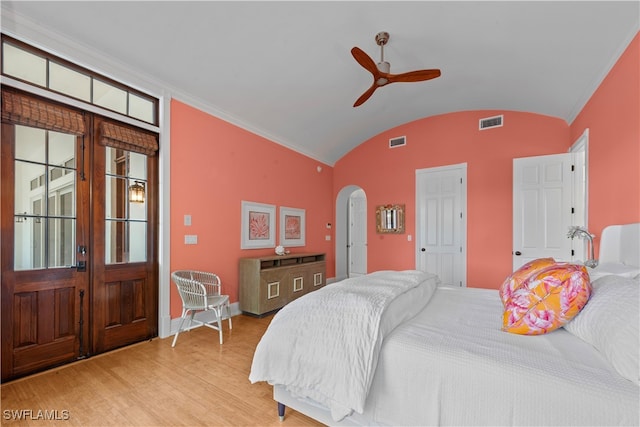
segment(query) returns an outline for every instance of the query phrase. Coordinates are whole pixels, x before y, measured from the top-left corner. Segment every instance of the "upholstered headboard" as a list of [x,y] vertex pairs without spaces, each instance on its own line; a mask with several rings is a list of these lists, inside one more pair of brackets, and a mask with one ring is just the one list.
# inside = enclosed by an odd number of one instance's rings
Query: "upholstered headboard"
[[613,225],[605,227],[601,236],[599,252],[599,264],[623,264],[629,266],[640,267],[640,223],[634,223],[622,225]]

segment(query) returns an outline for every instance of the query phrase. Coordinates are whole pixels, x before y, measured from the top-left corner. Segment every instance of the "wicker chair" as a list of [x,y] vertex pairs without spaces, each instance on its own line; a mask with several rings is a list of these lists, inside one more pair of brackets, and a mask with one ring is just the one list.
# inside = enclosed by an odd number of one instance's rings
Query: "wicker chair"
[[[222,321],[222,307],[226,308],[229,325],[229,329],[232,329],[232,323],[229,304],[229,295],[221,295],[221,282],[219,278],[216,274],[204,272],[187,270],[180,270],[172,273],[171,278],[176,285],[180,296],[183,302],[182,317],[179,328],[174,337],[172,347],[175,346],[179,333],[202,325],[219,331],[219,343],[223,344]],[[194,320],[194,314],[199,311],[210,311],[214,312],[217,324]],[[189,313],[189,325],[183,330],[183,325]],[[198,324],[192,327],[192,323]]]

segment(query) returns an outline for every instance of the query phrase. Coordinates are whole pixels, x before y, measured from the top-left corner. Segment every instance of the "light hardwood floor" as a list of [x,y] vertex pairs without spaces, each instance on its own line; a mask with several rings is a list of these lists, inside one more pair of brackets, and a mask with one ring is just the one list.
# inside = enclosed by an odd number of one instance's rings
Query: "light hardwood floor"
[[[85,426],[320,426],[313,420],[288,408],[284,422],[279,421],[276,404],[272,397],[272,387],[265,383],[251,384],[248,379],[252,358],[256,345],[271,320],[272,315],[261,319],[240,315],[233,317],[233,329],[228,331],[228,322],[224,323],[224,345],[219,344],[217,331],[202,327],[181,334],[175,348],[171,347],[172,338],[154,339],[28,377],[3,384],[1,388],[2,425],[42,426],[46,425]],[[37,417],[46,415],[39,411],[46,411],[59,421],[47,422]],[[28,418],[20,421],[14,419],[16,412]]]

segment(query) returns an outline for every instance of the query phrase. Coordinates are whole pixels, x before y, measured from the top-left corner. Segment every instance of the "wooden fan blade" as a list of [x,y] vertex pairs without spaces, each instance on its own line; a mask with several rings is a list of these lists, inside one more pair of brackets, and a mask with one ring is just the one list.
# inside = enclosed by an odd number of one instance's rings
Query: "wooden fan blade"
[[439,77],[441,73],[439,69],[430,69],[428,70],[421,70],[409,72],[398,74],[389,74],[388,77],[389,83],[398,82],[416,82],[428,80]]
[[376,63],[363,51],[357,47],[353,47],[351,51],[352,54],[355,59],[362,67],[366,69],[374,75],[374,79],[379,72]]
[[357,107],[365,102],[374,92],[377,88],[378,86],[374,81],[374,84],[365,92],[357,99],[353,106],[353,107]]

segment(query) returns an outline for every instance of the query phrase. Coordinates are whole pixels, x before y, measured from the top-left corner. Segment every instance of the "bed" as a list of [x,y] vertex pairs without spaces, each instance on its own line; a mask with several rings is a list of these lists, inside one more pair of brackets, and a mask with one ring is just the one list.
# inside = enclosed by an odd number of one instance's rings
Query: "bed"
[[290,303],[276,314],[256,349],[249,378],[251,382],[266,381],[272,385],[280,416],[284,418],[286,406],[329,425],[640,425],[640,396],[638,356],[638,290],[640,286],[640,224],[606,227],[600,245],[600,266],[589,270],[592,289],[591,298],[578,315],[564,326],[546,334],[532,336],[512,334],[501,330],[504,307],[497,290],[442,287],[435,275],[416,271],[383,271],[333,284]]

